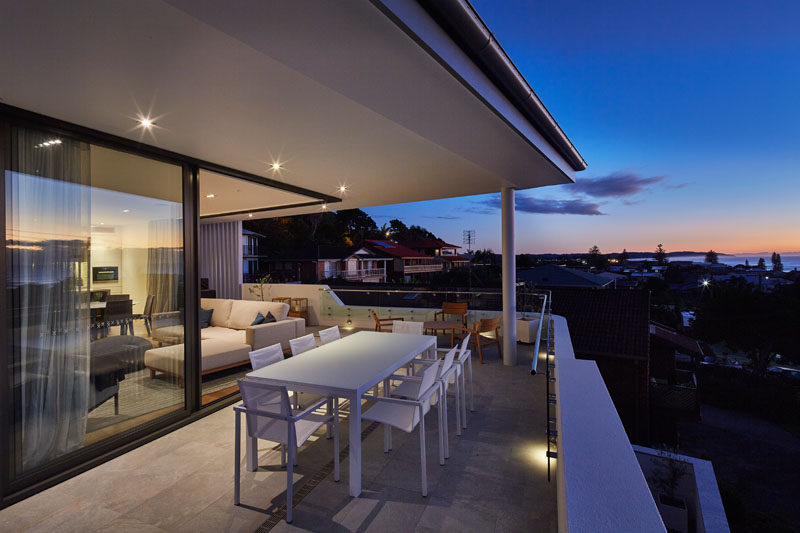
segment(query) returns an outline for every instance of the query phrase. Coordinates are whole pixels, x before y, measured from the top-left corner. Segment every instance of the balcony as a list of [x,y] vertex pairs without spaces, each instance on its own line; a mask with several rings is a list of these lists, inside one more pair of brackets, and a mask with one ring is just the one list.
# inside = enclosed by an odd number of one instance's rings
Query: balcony
[[442,263],[427,263],[429,264],[411,265],[403,265],[403,273],[406,274],[422,273],[433,272],[438,272],[443,270],[443,267]]
[[266,256],[268,250],[264,247],[260,246],[256,244],[243,244],[242,249],[243,257],[255,257]]
[[329,275],[326,274],[326,277],[336,277],[351,281],[357,281],[374,278],[385,279],[386,273],[386,268],[381,268],[375,269],[370,269],[344,270],[339,270]]
[[[301,448],[295,475],[295,520],[291,528],[316,531],[323,529],[371,531],[449,530],[480,531],[665,531],[654,501],[595,362],[575,359],[566,320],[556,315],[544,321],[540,345],[518,344],[518,365],[504,367],[495,346],[484,351],[485,365],[474,363],[475,412],[468,412],[468,427],[457,437],[450,418],[450,456],[444,467],[438,464],[437,424],[432,420],[427,427],[429,497],[419,495],[419,444],[415,434],[394,433],[394,451],[383,453],[383,435],[375,425],[365,424],[362,436],[363,494],[358,499],[348,496],[347,429],[348,405],[342,405],[342,480],[337,484],[331,479],[330,443],[321,432]],[[178,530],[284,530],[285,474],[280,467],[280,449],[267,441],[259,441],[259,471],[242,473],[242,507],[233,507],[233,414],[230,406],[0,512],[0,529],[54,528],[75,525],[85,530],[121,527]],[[499,293],[412,293],[408,291],[368,291],[393,307],[345,305],[345,291],[333,291],[322,285],[272,285],[272,296],[308,294],[312,332],[336,323],[345,335],[372,325],[368,320],[370,308],[383,317],[389,315],[424,321],[444,299],[466,299],[495,309],[472,308],[470,320],[499,314]],[[542,299],[520,294],[520,305],[536,307]],[[449,346],[449,336],[439,336],[439,346]],[[447,399],[451,415],[455,407],[452,396]],[[394,305],[398,300],[409,303],[403,308]]]

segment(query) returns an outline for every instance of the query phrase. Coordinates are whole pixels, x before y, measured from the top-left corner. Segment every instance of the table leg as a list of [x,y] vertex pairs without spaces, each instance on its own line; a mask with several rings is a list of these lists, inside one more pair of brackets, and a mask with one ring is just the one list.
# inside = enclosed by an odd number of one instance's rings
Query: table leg
[[349,465],[350,487],[350,496],[357,497],[361,495],[361,399],[359,395],[355,394],[349,398],[350,405],[349,426]]

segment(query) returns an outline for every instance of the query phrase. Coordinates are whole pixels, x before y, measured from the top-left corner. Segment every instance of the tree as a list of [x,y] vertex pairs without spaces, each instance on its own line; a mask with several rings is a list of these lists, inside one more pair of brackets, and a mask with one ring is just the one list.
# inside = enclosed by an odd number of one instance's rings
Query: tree
[[771,259],[772,267],[773,272],[782,272],[783,268],[782,261],[780,256],[777,252],[773,252]]
[[666,257],[667,257],[665,249],[664,250],[663,244],[659,243],[655,251],[654,257],[656,261],[659,265],[664,265],[667,261]]
[[765,261],[763,257],[760,257],[757,264],[757,268],[764,270],[766,269]]
[[708,263],[714,264],[718,264],[718,254],[712,249],[707,252],[705,256],[705,262]]
[[607,259],[601,252],[598,246],[594,244],[590,249],[588,253],[587,261],[590,265],[594,267],[599,268],[603,267],[607,263]]
[[528,254],[520,254],[516,256],[516,267],[520,269],[531,268],[534,264],[534,262]]
[[747,259],[746,257],[744,266],[746,269],[750,269],[751,267],[748,257]]
[[626,249],[624,248],[622,252],[620,253],[619,257],[619,261],[620,263],[624,263],[628,261],[629,259],[629,255]]

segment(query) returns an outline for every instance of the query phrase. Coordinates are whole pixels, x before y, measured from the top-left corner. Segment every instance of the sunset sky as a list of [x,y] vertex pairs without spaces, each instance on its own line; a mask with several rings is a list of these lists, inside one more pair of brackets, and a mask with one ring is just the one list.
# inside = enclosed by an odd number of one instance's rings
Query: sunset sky
[[[589,164],[575,184],[517,192],[517,253],[583,252],[596,243],[602,251],[651,250],[660,242],[669,250],[716,250],[729,253],[800,250],[800,2],[671,2],[662,4],[629,2],[549,2],[473,0],[473,5]],[[461,245],[463,229],[476,229],[478,247],[500,250],[499,194],[365,209],[379,225],[393,218],[424,226],[448,241]]]

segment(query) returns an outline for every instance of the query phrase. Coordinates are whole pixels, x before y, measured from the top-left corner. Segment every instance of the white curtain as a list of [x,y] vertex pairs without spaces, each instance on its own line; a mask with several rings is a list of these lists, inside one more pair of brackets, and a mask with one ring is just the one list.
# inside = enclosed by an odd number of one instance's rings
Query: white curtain
[[86,281],[90,230],[89,145],[32,130],[15,128],[12,133],[11,171],[6,173],[7,250],[9,259],[8,287],[12,295],[12,364],[14,377],[12,397],[15,407],[15,470],[27,471],[78,447],[84,443],[89,399],[89,359],[90,323]]
[[148,223],[148,248],[147,289],[149,294],[154,296],[153,313],[167,312],[180,310],[183,306],[184,297],[183,276],[183,224],[178,213],[182,206],[175,206],[176,213],[174,219],[153,220]]

